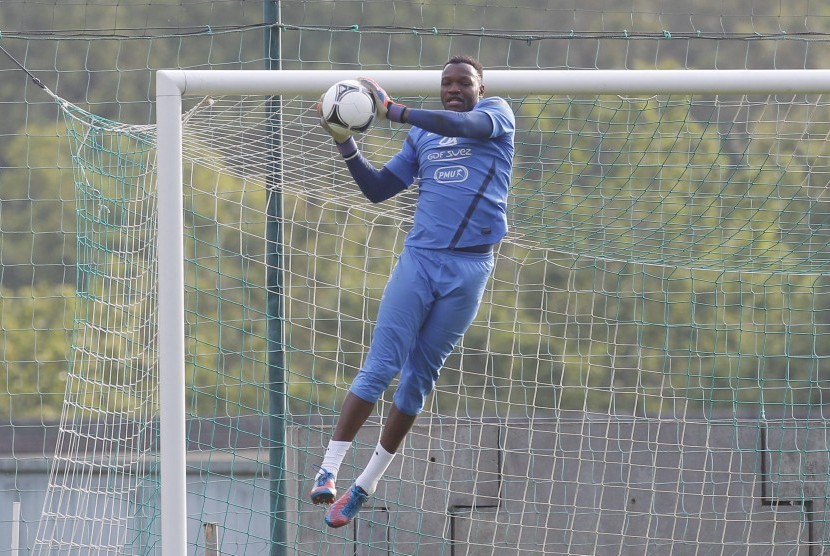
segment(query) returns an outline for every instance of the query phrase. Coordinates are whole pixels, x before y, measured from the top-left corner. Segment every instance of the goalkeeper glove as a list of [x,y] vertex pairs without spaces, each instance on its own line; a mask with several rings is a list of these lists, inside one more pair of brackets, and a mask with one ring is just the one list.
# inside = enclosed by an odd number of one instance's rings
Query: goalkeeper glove
[[343,131],[337,130],[331,126],[329,124],[325,119],[321,117],[320,122],[321,127],[332,137],[335,143],[339,145],[345,143],[352,138],[352,135]]
[[386,119],[400,123],[404,123],[404,118],[408,108],[402,104],[393,102],[389,95],[377,82],[370,78],[361,77],[357,80],[371,92],[375,100],[375,109],[376,117],[380,119]]
[[322,115],[322,101],[323,97],[321,96],[315,106],[319,119],[321,127],[329,134],[338,145],[345,143],[353,136],[351,134],[341,130],[337,130],[331,126],[329,124]]

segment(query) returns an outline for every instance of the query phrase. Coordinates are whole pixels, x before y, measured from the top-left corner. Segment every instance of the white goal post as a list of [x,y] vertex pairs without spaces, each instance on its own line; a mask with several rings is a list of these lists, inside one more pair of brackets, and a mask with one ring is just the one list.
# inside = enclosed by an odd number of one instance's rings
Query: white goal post
[[[182,97],[186,95],[305,95],[315,98],[336,81],[355,77],[356,73],[374,78],[393,95],[435,95],[439,87],[440,71],[365,71],[285,70],[279,71],[161,70],[156,73],[158,216],[158,325],[159,345],[161,546],[164,556],[180,556],[187,553],[185,389],[185,304],[183,218]],[[589,94],[631,95],[640,94],[775,94],[797,95],[830,93],[830,70],[642,70],[534,71],[486,70],[485,81],[487,94],[503,96]]]

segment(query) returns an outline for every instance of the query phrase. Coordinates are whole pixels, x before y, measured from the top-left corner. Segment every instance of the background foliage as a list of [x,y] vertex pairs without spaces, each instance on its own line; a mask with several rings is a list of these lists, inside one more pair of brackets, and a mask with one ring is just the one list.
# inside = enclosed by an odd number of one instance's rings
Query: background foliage
[[[281,1],[282,68],[291,69],[436,69],[453,53],[468,52],[478,57],[487,68],[518,69],[822,68],[828,56],[830,9],[818,3],[747,0],[727,3],[706,1],[556,2],[467,1],[450,5],[442,1],[339,1]],[[0,419],[53,419],[59,415],[66,369],[69,364],[77,259],[75,209],[69,144],[57,105],[10,58],[0,55],[0,103],[4,107],[0,128],[0,360],[7,386],[0,390]],[[100,116],[131,124],[153,124],[153,71],[164,68],[260,69],[266,66],[263,38],[268,27],[261,2],[216,0],[80,1],[23,0],[0,3],[1,46],[56,94]],[[645,321],[645,333],[639,341],[657,352],[688,344],[689,333],[698,335],[697,342],[714,346],[721,358],[715,363],[688,358],[688,370],[676,369],[669,389],[697,400],[754,401],[759,373],[764,372],[774,401],[824,404],[820,383],[825,348],[808,335],[790,334],[800,327],[827,327],[826,278],[812,275],[747,277],[739,287],[712,271],[650,269],[607,262],[615,274],[626,277],[616,287],[635,294],[653,291],[652,281],[668,279],[678,291],[694,290],[697,302],[671,304],[670,322],[700,324],[694,331],[683,326],[658,328],[673,295],[640,304],[592,297],[586,305],[601,305],[623,322]],[[596,336],[585,336],[585,343],[548,346],[548,353],[564,353],[564,366],[549,364],[550,384],[563,383],[564,406],[585,407],[585,354],[604,351]],[[805,146],[804,172],[816,177],[789,176],[793,184],[807,183],[818,191],[806,221],[814,228],[826,227],[828,213],[820,192],[825,186],[814,163],[826,147],[822,139]],[[539,265],[537,275],[524,278],[541,283],[602,280],[607,275],[588,265],[570,277],[548,272],[553,266]],[[656,357],[652,369],[646,360],[642,381],[658,410],[664,410],[665,377]],[[770,351],[790,354],[778,363],[746,356],[758,341],[787,343]],[[195,388],[237,388],[210,382],[215,360],[198,364],[192,382]],[[522,334],[508,329],[493,339],[478,325],[471,331],[470,342],[521,342]],[[256,389],[242,389],[236,413],[262,404]],[[247,362],[221,362],[236,367],[246,383],[261,381],[261,369],[246,369]],[[595,372],[589,379],[598,392],[613,387]],[[630,330],[613,341],[632,340],[643,332]],[[593,399],[588,406],[609,407],[608,399]],[[538,300],[520,300],[532,311]],[[367,332],[361,327],[354,332],[356,341]],[[219,343],[208,334],[197,341]],[[504,284],[514,279],[505,268]],[[544,328],[525,331],[537,336]]]

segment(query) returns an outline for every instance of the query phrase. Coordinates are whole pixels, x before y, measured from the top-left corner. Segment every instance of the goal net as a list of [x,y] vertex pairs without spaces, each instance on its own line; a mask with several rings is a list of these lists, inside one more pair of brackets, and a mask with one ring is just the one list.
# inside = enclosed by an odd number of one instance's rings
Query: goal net
[[[818,87],[785,93],[781,73],[764,72],[761,85],[701,92],[697,72],[689,71],[671,90],[570,92],[542,84],[519,92],[506,71],[487,73],[488,93],[505,95],[517,116],[516,153],[509,209],[510,232],[496,254],[496,267],[477,318],[443,369],[437,389],[376,493],[353,526],[331,531],[306,497],[343,396],[366,354],[379,299],[411,221],[418,186],[375,206],[362,197],[311,108],[317,96],[282,91],[277,101],[256,87],[249,93],[182,95],[183,226],[178,235],[161,235],[156,126],[131,126],[108,121],[63,103],[76,166],[80,256],[74,352],[59,447],[36,543],[41,553],[154,553],[165,544],[165,519],[180,525],[190,553],[271,554],[814,554],[830,542],[826,521],[828,446],[822,422],[830,348],[821,339],[828,328],[830,101]],[[181,424],[188,452],[165,452],[165,419],[179,410],[159,373],[159,343],[170,307],[159,301],[158,250],[183,242],[183,378]],[[392,396],[384,398],[341,469],[338,486],[346,488],[367,462]],[[399,150],[407,127],[383,122],[358,139],[363,153],[379,167]],[[414,78],[412,88],[386,87],[409,106],[440,107]],[[163,485],[177,464],[182,468],[166,500]]]

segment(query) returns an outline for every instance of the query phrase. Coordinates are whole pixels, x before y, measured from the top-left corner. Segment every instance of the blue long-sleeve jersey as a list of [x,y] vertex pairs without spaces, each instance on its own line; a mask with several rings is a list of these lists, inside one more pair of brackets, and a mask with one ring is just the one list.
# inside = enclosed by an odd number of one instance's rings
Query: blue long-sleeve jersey
[[507,103],[499,97],[489,97],[479,101],[470,112],[438,111],[412,109],[407,112],[407,121],[412,125],[402,149],[379,172],[360,155],[346,161],[350,171],[363,192],[373,203],[388,199],[413,183],[418,182],[419,190],[413,227],[406,238],[406,245],[425,248],[457,248],[498,243],[507,232],[507,200],[514,150],[515,118]]

